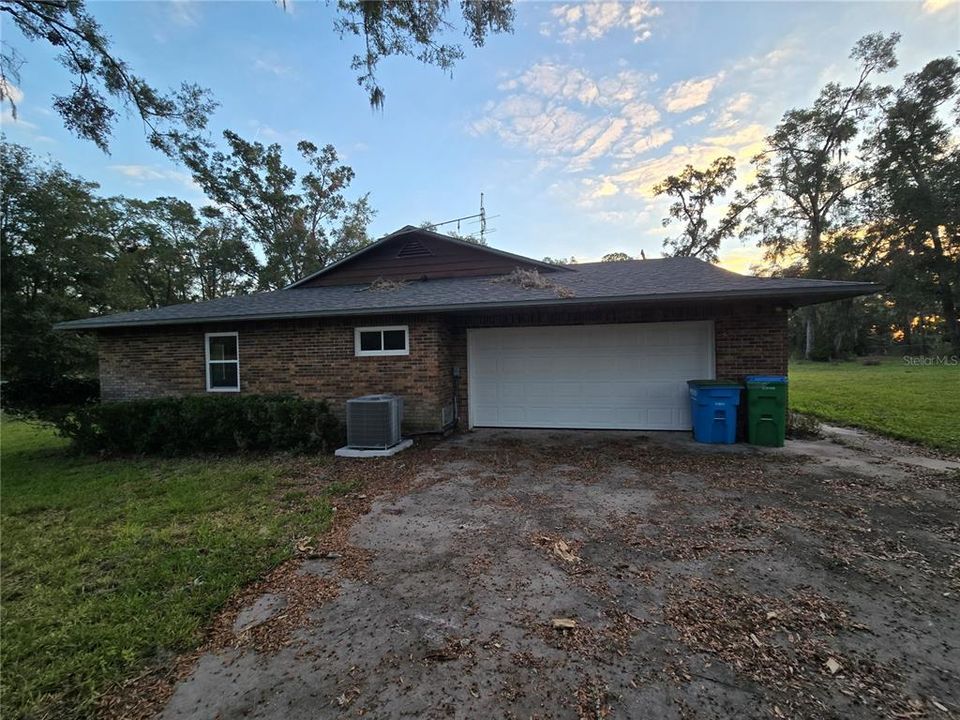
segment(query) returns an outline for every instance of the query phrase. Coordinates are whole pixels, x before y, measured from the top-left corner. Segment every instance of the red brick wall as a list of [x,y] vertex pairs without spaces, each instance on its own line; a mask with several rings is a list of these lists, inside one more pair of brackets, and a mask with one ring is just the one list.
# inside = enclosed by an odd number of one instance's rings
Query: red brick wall
[[[638,307],[579,309],[551,309],[440,316],[294,320],[103,331],[99,337],[101,388],[104,401],[205,393],[204,332],[237,331],[239,335],[241,393],[288,393],[330,401],[335,412],[343,418],[345,400],[362,394],[390,392],[404,396],[406,413],[405,432],[440,430],[442,407],[453,402],[453,367],[461,368],[458,402],[461,424],[467,425],[467,368],[466,328],[474,327],[680,321],[714,319],[717,376],[738,379],[747,374],[787,374],[787,312],[770,306],[743,305],[713,306],[691,306],[657,309]],[[409,356],[356,357],[354,353],[354,326],[407,324],[411,330]]]
[[[348,320],[304,320],[132,329],[100,332],[99,343],[101,394],[106,402],[171,395],[206,393],[204,339],[205,332],[238,331],[241,393],[260,394],[282,393],[327,400],[342,419],[347,399],[365,394],[390,392],[405,397],[405,431],[410,432],[438,430],[442,405],[452,403],[452,387],[447,367],[441,368],[441,356],[446,352],[445,327],[437,317],[383,317]],[[356,357],[354,350],[354,326],[409,325],[409,356]]]

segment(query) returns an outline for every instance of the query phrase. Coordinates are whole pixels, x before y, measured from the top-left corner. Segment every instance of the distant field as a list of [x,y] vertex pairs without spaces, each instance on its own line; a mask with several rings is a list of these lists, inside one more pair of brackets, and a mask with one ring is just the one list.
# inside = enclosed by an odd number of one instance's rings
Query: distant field
[[912,366],[899,359],[884,359],[880,365],[869,366],[860,361],[836,363],[792,362],[790,366],[790,405],[792,410],[816,416],[827,421],[868,429],[893,437],[960,454],[960,366],[932,365]]

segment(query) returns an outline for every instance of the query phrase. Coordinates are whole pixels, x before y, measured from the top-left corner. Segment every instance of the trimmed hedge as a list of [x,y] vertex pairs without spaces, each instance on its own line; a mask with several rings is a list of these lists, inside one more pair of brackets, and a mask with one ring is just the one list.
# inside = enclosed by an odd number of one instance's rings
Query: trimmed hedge
[[82,452],[177,455],[243,451],[273,451],[284,450],[329,452],[341,445],[344,438],[343,427],[324,401],[307,400],[290,396],[214,396],[204,395],[96,404],[78,408],[56,423],[61,433],[72,440],[75,447]]

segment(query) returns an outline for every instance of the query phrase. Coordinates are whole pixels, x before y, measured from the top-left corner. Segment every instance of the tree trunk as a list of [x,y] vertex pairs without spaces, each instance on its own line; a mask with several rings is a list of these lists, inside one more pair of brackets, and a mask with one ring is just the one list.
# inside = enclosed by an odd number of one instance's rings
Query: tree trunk
[[954,301],[952,289],[949,284],[943,279],[940,280],[941,294],[941,302],[944,314],[946,326],[946,335],[954,354],[960,355],[960,319],[957,314],[957,309]]
[[929,234],[932,240],[934,249],[937,253],[936,264],[938,272],[938,285],[945,322],[945,333],[954,354],[960,355],[960,319],[954,298],[954,293],[950,281],[951,273],[950,260],[945,253],[939,232],[939,228],[933,228]]
[[815,339],[814,316],[812,308],[805,308],[805,346],[804,355],[805,359],[810,360],[813,353]]

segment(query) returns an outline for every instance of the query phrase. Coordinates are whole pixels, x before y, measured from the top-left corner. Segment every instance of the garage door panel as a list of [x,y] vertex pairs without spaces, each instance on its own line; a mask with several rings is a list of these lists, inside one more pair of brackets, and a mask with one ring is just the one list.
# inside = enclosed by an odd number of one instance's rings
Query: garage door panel
[[690,425],[686,379],[713,377],[712,354],[712,324],[707,322],[666,323],[486,329],[470,330],[469,383],[471,423],[476,426],[572,428],[689,429]]

